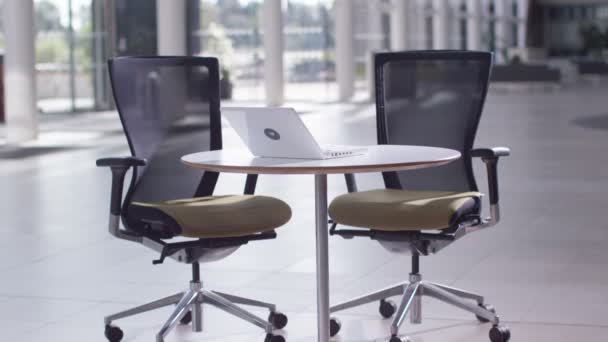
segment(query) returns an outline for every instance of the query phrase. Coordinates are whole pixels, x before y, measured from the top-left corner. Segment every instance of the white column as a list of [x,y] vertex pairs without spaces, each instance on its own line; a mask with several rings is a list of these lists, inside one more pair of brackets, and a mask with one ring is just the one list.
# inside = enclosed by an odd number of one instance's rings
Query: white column
[[467,0],[466,6],[467,12],[467,50],[478,50],[482,49],[482,43],[481,45],[482,35],[482,7],[481,0]]
[[429,40],[426,23],[428,14],[426,6],[427,2],[423,0],[414,0],[410,5],[410,9],[412,10],[413,16],[410,17],[412,20],[413,33],[415,38],[413,44],[414,48],[425,50],[433,47],[428,47],[428,42]]
[[511,12],[511,1],[505,0],[494,0],[494,8],[495,24],[494,28],[495,32],[495,56],[498,62],[504,62],[506,53],[508,48],[512,47],[513,41],[511,34],[510,25],[512,17]]
[[353,17],[353,0],[335,0],[334,4],[336,48],[336,73],[339,91],[339,100],[344,101],[349,100],[354,94],[355,71],[354,52],[353,46],[354,42]]
[[269,106],[279,106],[283,104],[284,100],[284,85],[283,62],[284,47],[283,24],[282,0],[264,0],[263,7],[263,40],[265,61],[264,62],[264,72],[265,84],[266,104]]
[[420,16],[417,11],[417,2],[414,0],[408,0],[407,9],[407,21],[408,19],[407,27],[408,29],[406,33],[407,41],[407,48],[414,50],[418,48],[419,32],[418,23],[418,19]]
[[529,0],[517,0],[517,9],[518,7],[517,20],[518,29],[517,31],[516,46],[519,48],[526,48],[527,26],[527,18],[528,14]]
[[4,29],[5,45],[4,68],[5,113],[8,143],[18,143],[36,139],[38,132],[37,107],[36,102],[35,56],[34,9],[33,0],[5,0],[4,5]]
[[405,50],[407,47],[408,7],[409,0],[392,0],[390,16],[390,48],[394,51]]
[[157,18],[157,50],[159,55],[165,55],[182,56],[187,54],[187,36],[186,27],[187,23],[186,8],[186,0],[156,0]]
[[447,0],[433,0],[433,49],[445,49],[449,48],[448,29],[448,15],[449,5]]

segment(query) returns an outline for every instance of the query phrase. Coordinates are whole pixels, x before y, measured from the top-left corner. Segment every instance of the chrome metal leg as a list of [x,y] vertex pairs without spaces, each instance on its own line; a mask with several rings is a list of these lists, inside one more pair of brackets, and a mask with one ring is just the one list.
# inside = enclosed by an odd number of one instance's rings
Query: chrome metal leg
[[217,291],[211,291],[214,293],[236,304],[247,305],[257,307],[261,307],[266,308],[273,312],[276,311],[276,305],[252,299],[242,297],[224,293]]
[[413,299],[411,304],[410,317],[410,323],[413,324],[421,324],[422,322],[422,295],[421,293],[423,290],[420,286],[418,292]]
[[[410,324],[421,324],[422,320],[422,299],[424,288],[419,286],[419,287],[413,299],[411,304],[410,315]],[[420,274],[410,274],[409,279],[412,284],[416,283],[420,283],[422,278]]]
[[409,285],[406,289],[399,307],[396,312],[395,317],[391,325],[390,331],[392,336],[397,336],[399,328],[402,324],[407,314],[411,307],[412,303],[417,295],[419,287],[419,283],[414,283]]
[[329,276],[328,253],[328,230],[327,175],[318,173],[315,177],[315,208],[316,230],[316,268],[317,290],[318,339],[318,342],[328,342],[330,337],[329,324],[330,317],[329,296]]
[[205,290],[202,290],[204,302],[214,306],[255,325],[262,328],[268,333],[272,333],[273,329],[272,325],[268,322],[245,310],[233,303],[227,299],[213,292]]
[[202,332],[203,330],[203,315],[202,296],[199,292],[199,295],[192,305],[190,305],[191,309],[192,320],[191,325],[192,323],[192,331],[195,332]]
[[156,337],[156,342],[164,342],[164,338],[177,324],[182,317],[186,314],[189,309],[190,305],[198,299],[199,293],[191,290],[188,290],[178,302],[174,311],[158,333]]
[[456,288],[440,284],[431,282],[430,284],[431,284],[446,291],[451,293],[462,298],[474,300],[479,304],[483,304],[484,302],[484,297],[478,294],[473,293],[471,292]]
[[473,313],[477,315],[486,319],[494,324],[498,324],[499,320],[496,314],[477,305],[459,297],[458,296],[443,289],[433,284],[428,283],[424,283],[422,286],[424,287],[424,294],[437,299],[446,303],[453,305],[462,309]]
[[145,304],[105,317],[104,321],[106,325],[111,323],[113,321],[119,319],[136,315],[142,313],[154,310],[160,308],[176,304],[185,293],[179,293],[174,295],[167,297]]
[[190,306],[191,316],[192,332],[202,332],[203,328],[203,307],[202,309],[203,298],[201,290],[202,290],[202,284],[200,280],[195,281],[190,281],[190,291],[198,294],[193,302]]
[[330,308],[331,313],[355,307],[369,303],[381,300],[393,296],[402,295],[404,291],[407,287],[409,283],[400,283],[375,292],[366,294],[362,296],[352,299],[346,302],[335,305]]

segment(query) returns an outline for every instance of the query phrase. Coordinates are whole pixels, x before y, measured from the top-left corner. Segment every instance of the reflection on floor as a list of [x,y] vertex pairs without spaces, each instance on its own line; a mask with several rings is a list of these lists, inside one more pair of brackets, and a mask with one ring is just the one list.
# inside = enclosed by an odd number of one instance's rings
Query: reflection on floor
[[[608,261],[608,223],[605,219],[608,188],[607,131],[579,124],[575,121],[606,114],[606,88],[590,89],[583,91],[567,90],[534,94],[492,94],[488,101],[476,146],[509,145],[513,155],[500,163],[503,222],[494,229],[468,236],[436,255],[422,259],[423,277],[485,294],[511,328],[514,341],[608,341],[608,272],[604,272]],[[2,191],[0,257],[0,341],[103,341],[103,315],[184,289],[189,279],[189,267],[169,261],[156,267],[150,261],[157,256],[142,247],[114,239],[106,232],[109,172],[94,167],[95,158],[128,153],[114,113],[82,115],[45,124],[44,136],[49,144],[63,139],[80,148],[24,157],[0,159],[0,187]],[[272,177],[261,177],[258,192],[283,198],[294,208],[294,217],[274,241],[251,243],[227,259],[203,267],[204,283],[208,287],[276,302],[291,317],[286,334],[291,342],[315,341],[314,246],[312,176]],[[330,238],[332,302],[406,279],[410,264],[405,257],[390,254],[368,239],[345,240]],[[302,117],[320,141],[328,143],[374,143],[374,107],[366,103],[314,105],[295,104],[296,108],[310,112]],[[488,326],[478,324],[473,316],[430,300],[424,302],[422,326],[405,325],[402,330],[416,341],[487,341]],[[263,341],[263,332],[210,307],[205,312],[205,333],[195,335],[182,326],[168,341]],[[344,326],[339,341],[386,341],[388,322],[380,319],[375,304],[340,313]],[[150,341],[168,314],[168,309],[117,322],[126,332],[125,341]],[[240,176],[221,175],[218,193],[237,193],[244,179]],[[381,186],[380,176],[373,174],[358,176],[361,190]],[[330,177],[330,197],[346,191],[341,177]],[[235,147],[241,145],[234,133],[226,128],[226,145]],[[482,165],[476,165],[482,189],[486,189]]]

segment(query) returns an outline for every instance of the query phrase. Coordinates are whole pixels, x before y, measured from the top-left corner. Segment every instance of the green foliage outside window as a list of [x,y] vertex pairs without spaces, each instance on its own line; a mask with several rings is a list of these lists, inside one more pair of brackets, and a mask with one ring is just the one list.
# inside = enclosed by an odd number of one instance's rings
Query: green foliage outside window
[[[69,63],[70,54],[69,33],[69,29],[62,21],[61,15],[57,6],[52,2],[47,0],[37,2],[35,9],[36,31],[36,63],[65,65]],[[80,68],[86,68],[91,66],[92,62],[92,23],[88,21],[75,28],[74,35],[74,54],[75,64]],[[84,6],[79,10],[84,13],[88,10],[88,6]]]
[[48,63],[67,64],[69,61],[69,46],[64,35],[50,34],[43,37],[39,37],[36,44],[36,63]]
[[597,25],[593,24],[594,25],[585,26],[581,27],[580,34],[583,41],[583,54],[586,55],[598,56],[601,55],[603,49],[608,49],[608,28],[605,32],[601,32],[601,31]]

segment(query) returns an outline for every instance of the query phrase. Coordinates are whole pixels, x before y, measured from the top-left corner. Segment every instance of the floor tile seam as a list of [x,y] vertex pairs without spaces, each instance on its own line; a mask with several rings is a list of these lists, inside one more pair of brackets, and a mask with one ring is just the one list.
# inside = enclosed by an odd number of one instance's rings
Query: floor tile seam
[[82,303],[99,304],[103,304],[106,302],[103,300],[95,300],[79,298],[67,297],[54,297],[50,296],[22,295],[9,294],[0,292],[0,296],[7,298],[7,300],[16,299],[35,299],[51,301],[65,301]]
[[[44,331],[44,329],[51,327],[57,323],[47,322],[33,322],[37,324],[37,326],[31,329],[27,329],[26,331],[22,331],[21,334],[21,338],[23,338],[30,337],[40,332],[40,331]],[[21,322],[16,320],[15,321],[11,320],[10,320],[6,320],[9,322]],[[22,339],[26,341],[28,340],[26,339]],[[4,341],[2,340],[0,339],[0,341]]]
[[459,276],[458,276],[452,281],[445,285],[447,285],[452,286],[459,281],[463,280],[469,277],[473,272],[475,268],[476,267],[480,265],[484,262],[489,259],[489,257],[494,253],[491,251],[487,253],[482,257],[478,259],[478,261],[473,263],[469,265],[469,270],[464,272]]
[[107,239],[108,238],[103,238],[103,239],[92,241],[88,243],[83,244],[85,245],[79,244],[76,246],[65,248],[60,248],[60,250],[41,257],[11,266],[4,268],[0,268],[0,271],[5,272],[9,271],[9,272],[26,265],[30,265],[37,264],[46,260],[47,259],[59,256],[66,252],[72,252],[79,249],[80,247],[84,247],[96,244]]
[[567,323],[559,322],[537,321],[515,320],[506,320],[502,322],[515,324],[528,325],[556,326],[565,327],[573,327],[596,328],[604,328],[608,329],[608,323],[604,324],[599,324],[577,323]]
[[[52,318],[51,320],[37,321],[33,321],[33,323],[40,323],[42,324],[41,328],[47,326],[57,325],[62,323],[65,322],[72,321],[74,317],[86,312],[91,309],[96,307],[100,304],[98,303],[89,303],[92,304],[75,311],[68,314],[63,315],[59,318]],[[6,321],[10,321],[12,320],[8,320]]]
[[[400,335],[407,335],[412,336],[421,335],[444,330],[451,328],[459,327],[465,325],[470,325],[468,321],[458,321],[454,320],[452,321],[447,321],[451,323],[450,324],[446,326],[429,327],[429,328],[411,332],[400,332]],[[413,325],[409,325],[404,327],[408,328],[406,327],[410,327]]]
[[[353,279],[353,281],[352,281],[354,284],[357,283],[365,278],[369,277],[371,275],[378,270],[377,268],[372,270],[371,270],[364,274],[359,277]],[[350,291],[353,287],[355,285],[350,285],[352,286],[345,287],[344,290],[346,291]],[[407,281],[407,275],[404,280],[404,282]],[[389,263],[385,263],[385,265],[387,264]]]
[[[274,271],[262,270],[264,271],[239,270],[235,272],[243,272],[252,274],[256,274],[252,278],[252,279],[236,286],[224,286],[230,290],[237,290],[243,287],[246,287],[259,281],[275,273]],[[204,285],[205,283],[203,282],[203,288],[213,291],[214,288]],[[220,270],[223,272],[231,272],[232,270],[228,271],[224,270]],[[202,278],[204,275],[204,271],[200,273]],[[222,290],[216,289],[215,290],[221,291]]]
[[[608,329],[608,324],[589,324],[569,323],[527,320],[502,320],[501,323],[506,323],[522,325],[537,325],[550,326],[573,327],[598,328],[604,328]],[[476,320],[472,319],[470,320],[458,318],[437,316],[433,315],[429,316],[423,316],[423,320],[444,321],[466,323],[480,323]],[[356,312],[349,313],[339,316],[345,317],[362,319],[363,318],[371,318],[379,320],[385,320],[380,318],[375,314],[368,314]],[[316,312],[312,311],[301,312],[297,315],[316,315]]]
[[[574,327],[601,328],[608,328],[608,323],[604,324],[587,324],[555,322],[546,321],[524,320],[501,320],[502,323],[506,323],[524,325],[536,325],[551,326]],[[441,321],[456,321],[479,322],[475,320],[465,320],[458,318],[443,317],[434,315],[429,316],[423,316],[424,319],[427,319]]]

